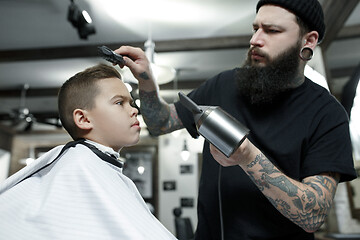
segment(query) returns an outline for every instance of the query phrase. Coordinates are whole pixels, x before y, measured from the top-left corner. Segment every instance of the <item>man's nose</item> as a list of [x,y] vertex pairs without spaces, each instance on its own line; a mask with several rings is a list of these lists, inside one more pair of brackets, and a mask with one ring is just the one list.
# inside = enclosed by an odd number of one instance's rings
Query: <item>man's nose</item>
[[255,46],[262,47],[264,45],[263,32],[261,29],[258,29],[258,30],[254,32],[250,40],[250,45]]

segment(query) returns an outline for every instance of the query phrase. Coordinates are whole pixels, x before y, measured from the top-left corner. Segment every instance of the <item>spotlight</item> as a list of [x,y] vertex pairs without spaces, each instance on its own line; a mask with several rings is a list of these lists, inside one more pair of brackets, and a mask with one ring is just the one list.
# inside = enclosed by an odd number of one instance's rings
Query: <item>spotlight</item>
[[87,39],[88,35],[95,34],[95,29],[93,25],[92,24],[92,20],[90,16],[85,10],[81,11],[77,5],[75,4],[73,0],[71,0],[70,6],[69,6],[68,10],[68,14],[67,18],[69,22],[73,25],[74,28],[76,28],[81,39]]

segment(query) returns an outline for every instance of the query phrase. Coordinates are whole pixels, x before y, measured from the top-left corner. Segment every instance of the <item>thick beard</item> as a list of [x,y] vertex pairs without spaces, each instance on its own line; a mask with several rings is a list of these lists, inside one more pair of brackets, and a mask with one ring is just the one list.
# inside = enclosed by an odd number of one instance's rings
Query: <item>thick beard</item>
[[[299,54],[301,46],[299,42],[297,44],[284,52],[275,59],[270,61],[268,55],[262,54],[267,59],[268,65],[261,67],[252,62],[251,57],[251,52],[253,48],[249,49],[247,58],[241,69],[239,69],[236,75],[237,82],[240,90],[241,95],[245,97],[251,104],[260,106],[271,104],[277,100],[282,94],[295,86],[299,73],[299,65],[300,61]],[[259,51],[256,47],[254,51]]]

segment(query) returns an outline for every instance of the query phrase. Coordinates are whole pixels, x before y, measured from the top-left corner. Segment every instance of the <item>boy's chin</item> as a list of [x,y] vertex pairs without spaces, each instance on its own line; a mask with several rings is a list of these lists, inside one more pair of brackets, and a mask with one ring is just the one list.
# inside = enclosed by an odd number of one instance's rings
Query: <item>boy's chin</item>
[[139,143],[140,138],[139,138],[134,142],[133,143],[131,146],[135,145]]
[[132,141],[128,142],[125,146],[122,147],[130,147],[135,145],[138,144],[138,143],[140,139],[139,135],[137,138]]

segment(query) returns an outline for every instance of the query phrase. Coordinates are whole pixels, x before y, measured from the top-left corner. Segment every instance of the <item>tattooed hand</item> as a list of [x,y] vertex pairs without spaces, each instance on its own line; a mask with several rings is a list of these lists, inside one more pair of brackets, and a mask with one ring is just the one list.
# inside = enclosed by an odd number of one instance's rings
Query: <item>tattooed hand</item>
[[210,151],[216,161],[221,165],[226,167],[227,166],[231,166],[235,165],[246,164],[245,165],[253,159],[254,159],[257,154],[261,153],[259,149],[258,149],[247,139],[244,140],[244,141],[234,153],[228,158],[222,153],[214,146],[210,143]]
[[287,218],[308,232],[315,232],[324,222],[328,212],[330,210],[336,190],[340,175],[336,173],[322,173],[318,175],[305,178],[302,182],[294,180],[281,171],[249,141],[246,139],[233,155],[228,158],[213,146],[210,146],[210,150],[215,160],[224,167],[228,166],[239,165],[243,169],[258,188],[276,209]]
[[139,95],[141,103],[140,110],[142,115],[151,134],[156,136],[174,131],[183,128],[181,121],[177,114],[174,104],[169,104],[160,97],[159,90],[150,67],[150,63],[142,49],[129,46],[122,46],[114,52],[122,55],[125,61],[125,65],[120,68],[127,66],[139,82]]
[[[115,50],[115,52],[123,56],[123,57],[125,61],[125,66],[128,66],[134,76],[139,82],[146,81],[154,80],[153,74],[151,70],[150,63],[142,49],[129,46],[121,46],[121,47]],[[119,66],[123,69],[124,66]]]

